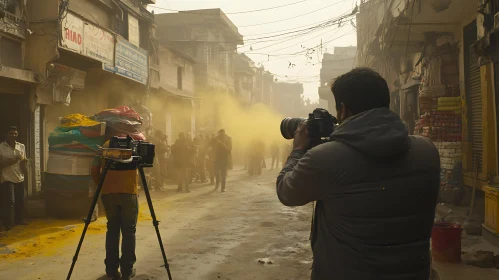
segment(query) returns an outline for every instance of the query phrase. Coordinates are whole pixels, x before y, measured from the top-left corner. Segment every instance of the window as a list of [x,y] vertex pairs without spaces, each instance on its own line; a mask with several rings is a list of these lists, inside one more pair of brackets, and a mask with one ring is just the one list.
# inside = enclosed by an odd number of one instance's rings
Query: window
[[182,78],[183,72],[183,68],[181,67],[177,67],[177,88],[180,90],[182,90],[183,80],[183,76]]
[[18,4],[16,0],[0,0],[0,8],[12,14],[16,14],[16,10],[18,6]]
[[118,13],[116,16],[116,33],[120,35],[124,38],[128,40],[128,12],[122,9],[123,13],[119,12]]
[[6,38],[7,37],[1,37],[0,40],[1,55],[0,59],[0,63],[8,67],[16,68],[21,69],[22,67],[22,45],[20,42]]

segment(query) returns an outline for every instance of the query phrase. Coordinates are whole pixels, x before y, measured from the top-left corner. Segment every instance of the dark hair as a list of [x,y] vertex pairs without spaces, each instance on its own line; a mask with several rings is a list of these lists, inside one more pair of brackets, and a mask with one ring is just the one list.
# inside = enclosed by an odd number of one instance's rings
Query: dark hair
[[14,131],[18,131],[18,128],[15,126],[10,126],[8,130],[7,131],[7,132]]
[[389,108],[390,102],[390,92],[386,80],[377,72],[369,68],[356,68],[338,77],[331,86],[331,90],[334,96],[337,110],[339,110],[342,103],[350,110],[353,115],[376,108]]

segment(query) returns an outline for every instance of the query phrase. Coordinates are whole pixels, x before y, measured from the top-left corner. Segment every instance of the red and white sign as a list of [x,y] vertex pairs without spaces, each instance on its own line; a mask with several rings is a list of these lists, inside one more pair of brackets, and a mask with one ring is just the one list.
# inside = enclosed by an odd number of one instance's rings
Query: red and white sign
[[62,35],[61,46],[76,52],[81,53],[83,52],[83,34],[84,24],[83,20],[69,13],[68,13],[61,23]]

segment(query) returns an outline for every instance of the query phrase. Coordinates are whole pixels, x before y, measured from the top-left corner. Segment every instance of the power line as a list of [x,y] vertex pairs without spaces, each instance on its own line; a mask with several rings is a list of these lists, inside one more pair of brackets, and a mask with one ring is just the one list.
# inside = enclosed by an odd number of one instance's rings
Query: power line
[[[265,49],[285,42],[290,41],[297,38],[305,35],[309,35],[318,30],[321,30],[325,28],[320,28],[322,29],[317,29],[312,31],[312,33],[302,34],[295,36],[277,43],[265,46],[258,49],[259,50]],[[341,29],[341,27],[339,27],[335,29],[329,30],[326,32],[322,33],[317,36],[311,38],[306,41],[308,41],[310,40],[326,34],[332,31],[333,30]],[[335,21],[340,21],[344,19],[349,17],[351,15],[347,15],[345,18],[345,15],[341,15],[343,16],[339,16]],[[271,51],[272,52],[280,51],[281,50],[289,48],[287,47],[282,49]],[[291,47],[296,45],[292,45],[289,47]],[[334,23],[336,22],[331,22]]]
[[[240,14],[244,14],[256,12],[266,11],[281,8],[290,6],[309,1],[307,0],[303,0],[299,1],[287,4],[266,8],[253,10],[236,12],[228,12],[223,14],[229,15]],[[162,10],[163,10],[186,13],[199,14],[206,15],[205,13],[193,11],[185,11],[168,8],[164,8],[157,6],[151,6],[149,7],[156,8]]]
[[331,19],[327,19],[329,20],[324,20],[319,22],[311,23],[313,24],[302,25],[299,27],[290,28],[276,31],[260,33],[256,33],[244,35],[244,37],[250,36],[265,35],[269,34],[278,33],[286,31],[301,29],[301,28],[311,26],[317,26],[317,25],[326,23],[331,21]]
[[237,26],[241,28],[246,27],[260,26],[263,25],[276,23],[285,21],[293,19],[314,13],[320,11],[325,10],[323,9],[329,8],[335,5],[336,5],[349,0],[343,0],[338,2],[337,2],[322,8],[303,14],[298,15],[293,17],[283,19],[275,21],[268,22],[250,25],[241,26]]

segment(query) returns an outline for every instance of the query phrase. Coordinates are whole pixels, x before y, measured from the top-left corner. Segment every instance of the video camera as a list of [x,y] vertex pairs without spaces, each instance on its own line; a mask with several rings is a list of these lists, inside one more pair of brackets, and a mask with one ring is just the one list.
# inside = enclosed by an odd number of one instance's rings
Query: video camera
[[309,137],[315,145],[320,143],[323,138],[328,138],[333,132],[338,123],[337,119],[333,116],[325,109],[317,108],[310,114],[308,118],[286,118],[282,120],[280,127],[281,132],[282,136],[286,139],[293,139],[296,131],[301,124],[305,122],[307,127]]
[[113,137],[110,141],[108,149],[104,149],[103,156],[104,158],[115,161],[115,164],[109,169],[114,170],[131,170],[136,169],[139,167],[153,167],[155,155],[155,145],[148,142],[135,140],[128,135],[125,137]]

